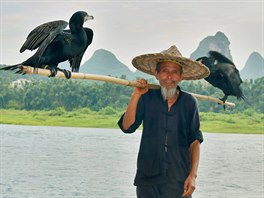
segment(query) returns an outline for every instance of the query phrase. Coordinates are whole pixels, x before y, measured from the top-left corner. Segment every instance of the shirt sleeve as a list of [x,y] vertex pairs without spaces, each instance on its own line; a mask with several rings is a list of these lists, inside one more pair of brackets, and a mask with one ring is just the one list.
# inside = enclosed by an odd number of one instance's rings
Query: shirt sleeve
[[117,124],[118,124],[119,128],[125,133],[131,133],[135,132],[137,128],[141,125],[143,119],[144,109],[144,105],[142,97],[139,100],[137,107],[136,114],[135,122],[127,129],[125,130],[123,127],[123,121],[125,113],[122,115]]
[[190,127],[189,129],[190,131],[188,140],[189,146],[193,141],[198,140],[201,144],[203,141],[203,137],[202,133],[200,129],[200,121],[198,105],[197,103],[198,103],[196,99],[195,98],[195,102],[194,102],[190,117]]

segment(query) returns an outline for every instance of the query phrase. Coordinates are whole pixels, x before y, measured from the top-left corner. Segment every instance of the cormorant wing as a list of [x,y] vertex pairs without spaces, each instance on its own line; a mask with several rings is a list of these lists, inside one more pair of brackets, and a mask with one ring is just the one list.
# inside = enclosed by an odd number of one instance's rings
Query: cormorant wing
[[219,73],[223,75],[222,88],[221,88],[225,95],[231,95],[236,96],[239,98],[241,98],[243,94],[240,88],[240,84],[242,83],[238,70],[234,67],[234,65],[227,63],[218,63],[217,66]]
[[237,97],[238,99],[242,99],[240,98],[244,99],[245,98],[240,87],[240,86],[242,82],[242,81],[239,75],[237,75],[234,71],[230,76],[230,86],[232,87],[232,91],[233,95]]
[[235,67],[235,65],[227,63],[221,63],[217,64],[218,71],[219,70],[220,70],[227,75],[228,78],[231,79],[235,78],[236,79],[236,83],[240,85],[243,82],[240,76],[239,70]]
[[235,71],[239,84],[243,83],[243,81],[240,76],[239,70],[236,68],[235,67]]
[[201,62],[208,67],[210,71],[210,75],[209,76],[205,78],[205,80],[215,87],[219,88],[220,89],[224,92],[225,96],[226,97],[230,95],[236,96],[238,98],[246,99],[245,98],[240,88],[240,84],[243,83],[238,70],[236,67],[233,62],[218,52],[214,51],[209,51],[209,57],[201,57],[196,60]]
[[219,64],[220,63],[227,63],[231,64],[235,66],[233,62],[226,57],[220,53],[216,51],[209,51],[210,59],[217,60]]
[[73,59],[69,59],[70,65],[72,69],[72,72],[79,72],[79,70],[82,58],[85,52],[88,47],[92,42],[93,38],[93,31],[89,28],[84,28],[85,31],[87,36],[87,41],[85,49],[82,53],[77,56],[72,58]]
[[221,71],[216,69],[217,68],[213,68],[213,70],[210,70],[210,74],[209,76],[205,78],[205,80],[215,87],[222,89],[223,88],[223,84],[227,83],[225,81],[225,76]]
[[72,67],[72,72],[79,72],[79,70],[82,58],[84,54],[85,53],[83,53],[79,55],[75,57],[74,57],[71,59],[69,59],[70,65],[71,69]]
[[211,61],[213,61],[217,60],[218,64],[217,65],[218,69],[223,71],[223,73],[228,73],[232,71],[236,77],[237,81],[237,83],[241,84],[243,82],[241,78],[240,79],[240,74],[238,69],[236,67],[234,63],[226,57],[220,53],[215,51],[209,51],[209,53]]
[[[27,37],[26,41],[25,42],[22,46],[20,50],[21,53],[28,49],[28,50],[32,50],[31,51],[41,46],[45,50],[48,44],[52,42],[52,41],[56,36],[58,34],[64,30],[67,27],[68,23],[68,22],[62,20],[58,20],[56,21],[48,22],[38,26],[31,31]],[[45,39],[45,44],[43,44],[43,43]],[[47,38],[48,36],[48,40]]]

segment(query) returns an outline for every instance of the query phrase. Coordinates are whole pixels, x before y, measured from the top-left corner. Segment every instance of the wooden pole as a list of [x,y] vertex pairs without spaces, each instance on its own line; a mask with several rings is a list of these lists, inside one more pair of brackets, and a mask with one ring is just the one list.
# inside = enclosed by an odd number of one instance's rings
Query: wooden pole
[[[127,86],[138,87],[142,88],[143,86],[140,84],[136,82],[126,80],[109,76],[92,74],[80,73],[71,72],[71,78],[74,79],[79,79],[94,80],[108,82],[121,85]],[[29,74],[35,74],[45,76],[50,76],[51,74],[50,70],[46,69],[35,69],[29,66],[21,66],[20,68],[22,72],[22,73]],[[206,100],[231,107],[235,107],[235,103],[225,102],[225,103],[219,99],[208,96],[192,93],[188,92],[192,95],[198,99],[205,100]],[[63,72],[59,71],[58,70],[56,77],[63,78],[65,78],[65,74]],[[155,84],[149,84],[149,88],[152,89],[160,89],[160,86]]]

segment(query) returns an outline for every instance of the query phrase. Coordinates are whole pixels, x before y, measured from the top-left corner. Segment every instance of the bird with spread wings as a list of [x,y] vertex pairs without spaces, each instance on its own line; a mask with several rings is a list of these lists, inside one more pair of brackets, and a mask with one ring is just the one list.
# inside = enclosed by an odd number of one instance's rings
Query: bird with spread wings
[[[83,11],[78,11],[73,14],[70,19],[69,22],[62,20],[53,21],[45,23],[33,29],[29,34],[25,42],[22,46],[20,50],[21,53],[27,50],[33,50],[37,49],[34,55],[33,55],[25,61],[21,63],[1,68],[0,70],[17,70],[16,73],[23,73],[19,66],[25,65],[35,68],[45,68],[50,69],[51,73],[50,77],[54,77],[59,69],[60,70],[63,71],[67,79],[71,77],[71,72],[66,70],[62,70],[58,68],[58,64],[68,60],[70,64],[72,72],[79,72],[79,70],[82,58],[85,52],[88,47],[92,42],[93,38],[93,33],[92,29],[83,26],[84,22],[88,20],[92,20],[93,16],[89,15]],[[69,24],[69,29],[65,29]]]

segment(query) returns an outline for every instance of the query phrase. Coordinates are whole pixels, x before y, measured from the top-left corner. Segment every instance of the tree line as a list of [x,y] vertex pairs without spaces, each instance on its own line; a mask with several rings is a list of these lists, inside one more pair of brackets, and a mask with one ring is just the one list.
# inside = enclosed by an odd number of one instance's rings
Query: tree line
[[[45,77],[41,78],[33,76],[26,76],[27,81],[26,82],[15,85],[13,81],[25,77],[17,74],[11,74],[8,72],[0,72],[1,77],[0,80],[0,108],[5,109],[45,110],[50,110],[58,108],[63,108],[68,111],[81,108],[88,108],[94,111],[98,111],[106,107],[110,107],[117,109],[124,110],[128,104],[133,88],[114,84],[82,80],[50,78]],[[245,80],[242,85],[243,92],[246,97],[248,102],[244,102],[243,100],[238,101],[235,97],[230,96],[227,101],[236,103],[236,108],[228,108],[226,112],[237,113],[249,109],[257,112],[264,113],[264,77],[254,80]],[[218,98],[222,98],[223,94],[222,91],[212,86],[202,79],[201,81],[183,81],[180,85],[183,90],[194,93],[211,96]],[[223,106],[211,102],[200,100],[199,103],[199,108],[201,112],[218,112],[223,111]]]

